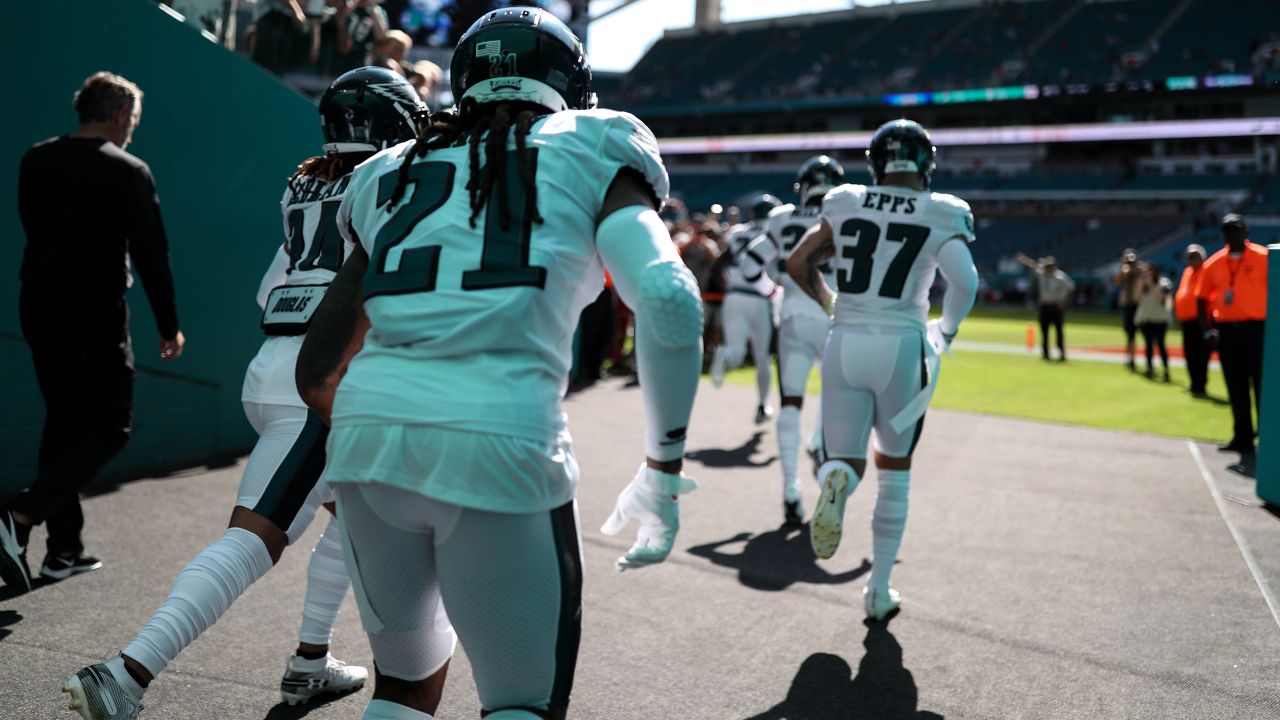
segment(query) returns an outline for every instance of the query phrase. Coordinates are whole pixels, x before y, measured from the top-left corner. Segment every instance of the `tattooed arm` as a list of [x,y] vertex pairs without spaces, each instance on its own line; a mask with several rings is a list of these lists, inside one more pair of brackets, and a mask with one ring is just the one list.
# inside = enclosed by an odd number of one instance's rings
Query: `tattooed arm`
[[367,268],[368,258],[362,247],[357,244],[326,292],[312,319],[310,327],[299,354],[295,370],[295,379],[299,393],[308,406],[322,417],[325,423],[329,423],[335,394],[338,384],[345,373],[350,360],[361,348],[370,323],[363,309],[362,279]]
[[835,250],[832,228],[825,219],[805,233],[787,260],[787,271],[800,288],[823,308],[827,310],[833,294],[818,269],[820,265],[833,257]]

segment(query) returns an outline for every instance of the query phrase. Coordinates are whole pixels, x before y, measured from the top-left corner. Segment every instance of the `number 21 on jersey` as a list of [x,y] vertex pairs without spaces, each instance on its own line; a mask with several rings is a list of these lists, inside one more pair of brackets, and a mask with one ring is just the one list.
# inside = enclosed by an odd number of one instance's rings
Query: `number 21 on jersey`
[[[429,292],[436,290],[441,245],[427,245],[403,250],[394,269],[390,267],[390,253],[408,238],[415,227],[428,216],[441,208],[452,195],[457,168],[450,162],[427,161],[413,164],[409,170],[409,179],[412,184],[408,200],[397,209],[375,237],[368,270],[364,279],[365,299],[383,295]],[[488,198],[483,224],[483,242],[480,267],[463,272],[460,283],[463,291],[473,291],[521,286],[545,287],[546,269],[528,264],[532,229],[515,153],[507,155],[507,188],[504,194],[510,204],[511,214],[509,226],[502,229],[497,198]],[[396,169],[378,178],[377,204],[380,209],[389,201],[397,182],[400,170]],[[529,151],[528,165],[534,169],[528,181],[536,181],[537,149]]]

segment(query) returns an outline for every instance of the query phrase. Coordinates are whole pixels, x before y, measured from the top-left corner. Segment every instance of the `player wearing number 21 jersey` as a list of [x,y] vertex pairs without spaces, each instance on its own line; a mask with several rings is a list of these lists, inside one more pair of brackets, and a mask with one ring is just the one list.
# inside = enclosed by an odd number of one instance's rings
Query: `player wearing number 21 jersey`
[[[671,550],[679,523],[676,496],[695,487],[679,470],[701,362],[702,305],[696,282],[682,263],[656,209],[667,197],[668,179],[651,132],[631,115],[596,109],[582,43],[546,11],[522,7],[487,12],[460,39],[450,70],[459,112],[433,116],[433,135],[375,156],[358,169],[337,216],[340,228],[359,244],[326,295],[299,359],[298,386],[312,407],[331,416],[329,481],[335,485],[352,570],[382,689],[384,682],[404,688],[372,702],[365,717],[407,718],[431,711],[413,704],[430,666],[422,639],[435,598],[441,598],[471,663],[480,703],[491,720],[564,717],[573,680],[581,624],[581,562],[575,498],[578,471],[561,403],[568,377],[576,319],[602,289],[604,268],[636,318],[635,345],[647,423],[645,463],[622,493],[603,531],[616,534],[633,515],[642,521],[637,543],[616,562],[620,570],[661,562]],[[341,359],[355,351],[343,376]]]
[[[873,568],[863,599],[867,616],[881,621],[902,602],[889,581],[906,522],[911,459],[923,426],[924,413],[938,378],[938,354],[946,352],[962,321],[974,304],[978,277],[967,245],[974,240],[973,219],[967,203],[953,196],[928,191],[936,151],[928,134],[919,124],[902,119],[883,125],[874,135],[867,153],[874,186],[843,185],[828,192],[822,203],[822,221],[808,232],[788,261],[788,271],[801,289],[825,306],[831,293],[818,269],[822,260],[832,259],[838,291],[832,328],[824,352],[822,366],[822,417],[828,461],[818,470],[823,489],[810,526],[811,543],[818,557],[831,557],[841,541],[844,505],[865,471],[867,444],[874,427],[878,491],[873,516]],[[927,321],[929,290],[939,270],[947,282],[941,320]]]

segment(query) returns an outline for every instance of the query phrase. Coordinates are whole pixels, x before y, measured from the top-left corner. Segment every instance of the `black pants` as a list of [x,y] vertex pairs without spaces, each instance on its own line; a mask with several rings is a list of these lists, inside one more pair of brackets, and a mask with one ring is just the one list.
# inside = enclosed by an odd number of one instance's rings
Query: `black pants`
[[1203,330],[1198,320],[1180,321],[1182,336],[1183,351],[1188,373],[1190,377],[1190,391],[1194,393],[1202,393],[1206,392],[1210,351],[1203,337]]
[[1152,368],[1154,351],[1158,350],[1165,373],[1168,373],[1168,355],[1166,343],[1166,336],[1168,328],[1168,323],[1154,323],[1146,322],[1139,325],[1144,340],[1146,364],[1149,372]]
[[1131,304],[1122,306],[1123,320],[1123,327],[1126,339],[1126,349],[1130,356],[1129,359],[1131,364],[1135,345],[1135,338],[1137,329],[1136,318],[1137,304]]
[[1051,326],[1056,329],[1057,337],[1057,346],[1063,358],[1065,358],[1064,321],[1064,310],[1056,304],[1040,304],[1039,309],[1039,321],[1042,343],[1042,354],[1045,359],[1049,359],[1049,330]]
[[134,371],[126,311],[122,303],[105,317],[85,318],[83,333],[69,332],[38,303],[25,296],[20,303],[23,332],[31,349],[37,381],[46,405],[46,417],[38,453],[36,477],[30,487],[13,501],[8,509],[24,513],[47,523],[49,553],[78,555],[83,549],[81,532],[85,523],[78,494],[125,445],[130,437]]
[[[1264,333],[1264,321],[1247,321],[1219,324],[1219,355],[1232,409],[1234,430],[1231,443],[1252,446],[1254,438],[1252,412],[1255,405],[1260,413]],[[1252,389],[1253,397],[1249,397]]]

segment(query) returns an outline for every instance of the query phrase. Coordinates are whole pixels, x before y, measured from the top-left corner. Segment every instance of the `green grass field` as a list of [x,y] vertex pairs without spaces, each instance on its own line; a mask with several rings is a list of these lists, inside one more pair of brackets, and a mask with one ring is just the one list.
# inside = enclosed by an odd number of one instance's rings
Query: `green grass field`
[[[1119,364],[1081,360],[1064,363],[1042,361],[1037,351],[1016,355],[957,350],[954,357],[943,359],[940,383],[931,407],[1011,416],[1015,417],[1214,441],[1226,441],[1231,435],[1231,416],[1220,371],[1210,370],[1209,393],[1217,400],[1198,400],[1185,393],[1188,381],[1185,370],[1173,368],[1171,384],[1149,380]],[[981,309],[963,323],[960,340],[1024,347],[1026,327],[1035,322],[1031,311]],[[1069,354],[1072,348],[1112,347],[1124,345],[1118,315],[1069,313],[1066,330]],[[730,373],[728,381],[747,386],[754,386],[754,369],[744,368]],[[816,371],[809,380],[808,393],[817,394],[821,386]],[[1170,333],[1169,346],[1180,344],[1179,334]]]

